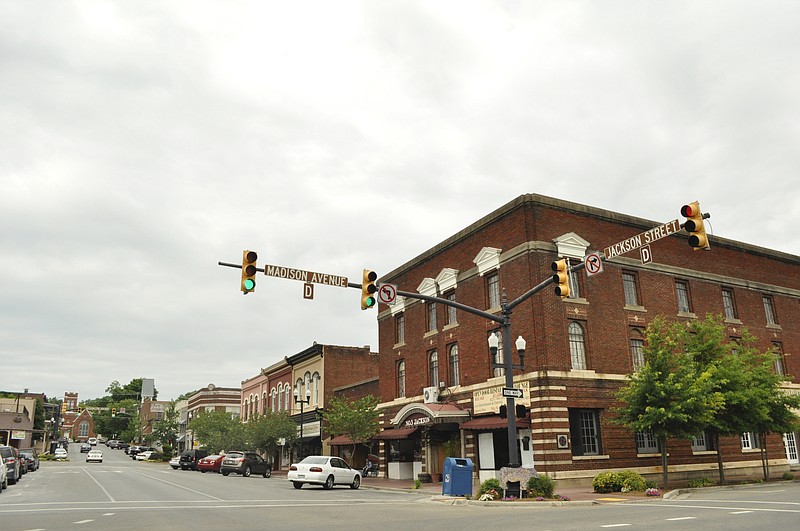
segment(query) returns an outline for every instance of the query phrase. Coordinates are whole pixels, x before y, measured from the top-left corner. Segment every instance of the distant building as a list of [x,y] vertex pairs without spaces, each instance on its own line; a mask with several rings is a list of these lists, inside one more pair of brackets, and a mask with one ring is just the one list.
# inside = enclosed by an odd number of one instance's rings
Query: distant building
[[191,428],[191,423],[192,419],[197,417],[202,411],[225,411],[229,413],[233,416],[239,416],[241,411],[241,388],[223,387],[218,387],[212,383],[207,386],[197,391],[188,398],[187,403],[187,428],[184,441],[186,449],[196,448],[200,446],[200,442],[194,438]]

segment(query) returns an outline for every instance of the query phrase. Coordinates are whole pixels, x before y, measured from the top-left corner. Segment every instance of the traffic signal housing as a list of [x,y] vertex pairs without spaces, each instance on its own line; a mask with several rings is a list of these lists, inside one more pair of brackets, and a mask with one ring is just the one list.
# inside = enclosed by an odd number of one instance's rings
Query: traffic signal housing
[[695,250],[711,250],[706,233],[703,219],[711,216],[702,214],[698,200],[686,205],[681,208],[681,215],[686,218],[684,225],[685,230],[690,234],[688,242],[691,247]]
[[371,308],[376,305],[376,298],[373,294],[377,291],[377,287],[375,283],[377,279],[377,275],[374,271],[363,269],[362,282],[361,309],[364,310]]
[[568,272],[569,266],[568,262],[566,258],[562,258],[562,259],[555,261],[550,266],[555,273],[553,276],[553,281],[556,285],[555,290],[555,294],[563,298],[568,297],[570,293],[569,286],[569,276]]
[[245,294],[254,291],[256,286],[255,277],[257,270],[256,261],[257,263],[257,254],[255,251],[245,250],[243,252],[241,280],[241,291]]
[[112,417],[115,417],[116,415],[116,410],[117,412],[116,408],[112,408],[111,413],[112,411]]

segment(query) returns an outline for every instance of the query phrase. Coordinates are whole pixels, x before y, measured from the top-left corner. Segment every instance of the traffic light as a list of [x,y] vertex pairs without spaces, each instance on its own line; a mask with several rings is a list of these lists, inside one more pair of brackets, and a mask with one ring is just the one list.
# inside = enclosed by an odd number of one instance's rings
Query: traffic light
[[708,214],[704,215],[701,213],[698,200],[686,205],[681,208],[681,215],[687,218],[684,224],[685,230],[691,234],[687,243],[696,250],[710,250],[710,247],[704,226],[703,218],[711,217]]
[[257,254],[255,251],[243,250],[241,290],[244,294],[246,294],[255,290],[255,276],[257,272],[257,268],[256,264],[257,258]]
[[116,408],[112,408],[112,417],[115,417],[116,415]]
[[566,258],[562,258],[561,260],[554,261],[551,266],[552,270],[556,273],[553,276],[553,281],[556,285],[555,294],[561,297],[568,297],[570,293],[569,286],[569,276],[568,271],[569,265]]
[[373,271],[365,269],[363,271],[362,285],[361,306],[362,311],[368,309],[376,305],[376,299],[374,294],[377,290],[375,283],[377,279],[377,274]]
[[62,402],[61,408],[61,412],[64,413],[67,411],[67,406],[66,402]]

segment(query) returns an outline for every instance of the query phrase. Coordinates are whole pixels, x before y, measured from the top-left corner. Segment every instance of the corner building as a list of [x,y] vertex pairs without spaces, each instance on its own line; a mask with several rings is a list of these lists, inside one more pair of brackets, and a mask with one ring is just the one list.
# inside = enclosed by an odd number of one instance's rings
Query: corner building
[[[526,340],[524,370],[513,370],[514,385],[524,391],[516,433],[520,462],[565,484],[588,484],[599,471],[630,468],[652,478],[661,472],[658,447],[650,433],[635,433],[611,422],[614,393],[643,361],[644,328],[657,316],[686,321],[704,318],[707,313],[724,314],[729,337],[736,340],[744,326],[759,339],[759,349],[782,353],[775,369],[797,379],[800,369],[797,353],[800,342],[800,257],[716,237],[710,237],[711,252],[693,252],[682,230],[651,243],[651,262],[643,263],[638,248],[603,262],[603,272],[588,277],[585,270],[570,274],[571,297],[561,300],[550,286],[518,305],[511,316],[512,353],[498,352],[498,363],[510,354],[515,365],[521,363],[513,343],[519,335]],[[382,474],[404,480],[428,474],[439,481],[445,458],[456,452],[473,460],[475,481],[499,476],[499,469],[509,463],[507,421],[499,416],[505,377],[502,369],[492,368],[487,338],[501,331],[498,323],[465,311],[412,298],[399,298],[394,306],[379,306],[380,417],[383,430],[379,435]],[[511,302],[552,275],[551,262],[565,256],[574,264],[585,256],[662,225],[652,221],[529,193],[517,198],[429,250],[381,277],[380,282],[398,285],[398,290],[436,296],[499,315],[502,296]],[[717,452],[722,452],[728,477],[760,476],[760,447],[766,444],[772,475],[798,465],[797,433],[768,435],[763,442],[753,433],[721,439],[720,448],[713,448],[711,438],[700,432],[693,440],[669,440],[671,479],[715,475]],[[798,384],[787,384],[789,392],[800,392]]]

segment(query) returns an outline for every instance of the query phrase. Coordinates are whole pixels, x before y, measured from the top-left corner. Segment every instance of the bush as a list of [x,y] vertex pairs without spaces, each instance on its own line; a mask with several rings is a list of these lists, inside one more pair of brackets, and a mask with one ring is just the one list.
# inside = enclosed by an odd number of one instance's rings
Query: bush
[[594,478],[592,484],[594,492],[599,493],[606,493],[617,492],[621,490],[621,486],[617,472],[607,471],[599,474]]
[[554,480],[543,474],[538,474],[530,478],[527,483],[527,493],[528,497],[536,497],[553,498],[555,484]]
[[163,454],[157,452],[153,452],[150,456],[148,460],[151,461],[162,461],[165,459],[164,458]]
[[714,481],[709,478],[697,478],[689,481],[688,483],[688,487],[693,488],[700,488],[712,486],[717,485]]
[[645,491],[647,487],[644,479],[639,473],[629,470],[618,472],[618,478],[620,482],[620,492],[640,492]]
[[482,482],[478,494],[480,496],[491,490],[495,491],[497,493],[502,493],[502,490],[499,479],[495,478],[490,478]]
[[785,480],[794,480],[796,475],[790,472],[784,472],[783,476],[781,477]]

